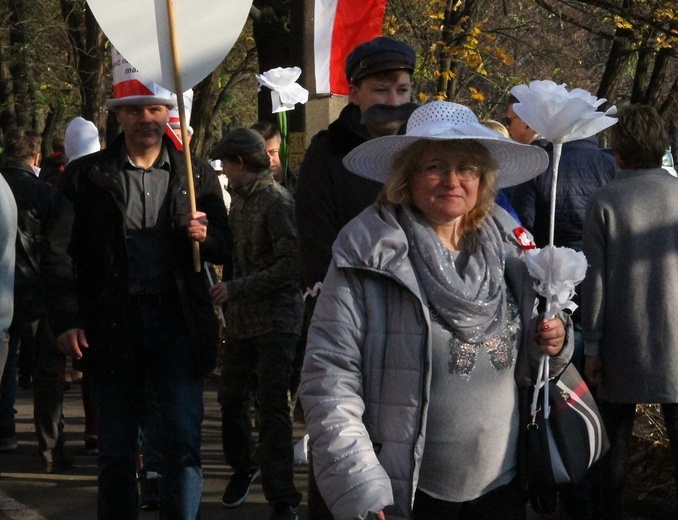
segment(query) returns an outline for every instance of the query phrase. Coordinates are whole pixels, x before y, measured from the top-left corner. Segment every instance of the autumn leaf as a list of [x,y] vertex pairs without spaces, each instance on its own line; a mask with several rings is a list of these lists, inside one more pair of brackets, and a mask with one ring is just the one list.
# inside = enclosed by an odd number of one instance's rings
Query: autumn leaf
[[472,98],[478,101],[485,101],[485,96],[483,93],[472,87],[470,87],[469,90],[472,96]]

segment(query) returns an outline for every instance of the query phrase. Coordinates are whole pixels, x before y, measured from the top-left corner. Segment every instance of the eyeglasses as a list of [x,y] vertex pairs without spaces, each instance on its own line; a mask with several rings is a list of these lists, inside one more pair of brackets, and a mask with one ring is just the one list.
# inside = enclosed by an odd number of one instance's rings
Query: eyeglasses
[[462,165],[455,167],[450,167],[446,164],[442,163],[432,163],[420,169],[419,172],[431,178],[442,179],[448,176],[453,171],[460,182],[470,182],[479,178],[481,171],[479,167],[471,165]]

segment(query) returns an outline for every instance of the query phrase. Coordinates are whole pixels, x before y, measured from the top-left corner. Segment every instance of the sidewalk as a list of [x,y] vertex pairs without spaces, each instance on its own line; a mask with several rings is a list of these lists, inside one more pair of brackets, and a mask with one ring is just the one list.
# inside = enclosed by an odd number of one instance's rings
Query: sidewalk
[[[0,520],[91,520],[96,518],[96,458],[85,454],[83,437],[84,419],[79,384],[72,384],[65,396],[64,409],[66,424],[67,445],[75,457],[75,468],[67,473],[52,475],[43,473],[43,465],[37,453],[37,445],[32,418],[32,395],[30,390],[19,390],[16,405],[18,413],[16,417],[18,449],[0,454]],[[226,510],[221,504],[221,496],[231,471],[224,462],[221,447],[221,422],[217,399],[216,374],[206,378],[204,398],[205,412],[202,447],[204,482],[201,510],[201,520],[266,520],[270,512],[262,490],[260,480],[255,481],[246,502],[241,507]],[[646,499],[635,504],[636,516],[628,514],[624,520],[640,520],[644,518],[672,518],[655,509],[660,507]],[[308,465],[295,466],[295,484],[305,497],[300,507],[300,519],[306,519],[306,505]],[[295,443],[305,435],[304,425],[294,422]],[[141,520],[158,518],[158,512],[142,512]],[[539,516],[528,509],[528,520],[538,520]],[[560,520],[557,515],[547,520]]]
[[[84,420],[79,384],[73,384],[65,394],[64,409],[66,424],[67,446],[75,457],[75,468],[67,473],[53,475],[45,474],[42,463],[37,453],[37,444],[32,418],[32,390],[18,390],[16,409],[18,413],[16,417],[18,446],[15,451],[0,453],[0,520],[91,520],[96,518],[96,457],[86,455],[83,442]],[[201,520],[262,520],[268,517],[270,510],[263,495],[260,480],[255,481],[246,502],[238,508],[227,510],[221,505],[221,496],[231,471],[224,462],[221,447],[221,424],[216,392],[216,377],[207,377],[204,396],[205,410],[202,451],[203,459],[204,485],[201,509]],[[308,466],[295,466],[295,482],[299,490],[306,496]],[[305,435],[304,425],[295,422],[294,429],[295,442]],[[142,512],[141,519],[158,518],[158,512]],[[306,518],[305,500],[300,507],[300,518]]]

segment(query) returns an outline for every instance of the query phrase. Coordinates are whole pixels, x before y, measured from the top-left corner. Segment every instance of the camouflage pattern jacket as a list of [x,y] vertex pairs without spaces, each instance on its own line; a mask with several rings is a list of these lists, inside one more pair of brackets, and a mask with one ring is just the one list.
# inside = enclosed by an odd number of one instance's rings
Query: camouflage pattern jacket
[[300,333],[303,316],[303,303],[298,281],[298,250],[293,198],[287,190],[275,182],[270,172],[266,171],[250,183],[234,192],[229,218],[234,240],[233,267],[233,279],[227,282],[229,301],[224,307],[226,322],[226,337],[230,339],[243,339],[270,333]]

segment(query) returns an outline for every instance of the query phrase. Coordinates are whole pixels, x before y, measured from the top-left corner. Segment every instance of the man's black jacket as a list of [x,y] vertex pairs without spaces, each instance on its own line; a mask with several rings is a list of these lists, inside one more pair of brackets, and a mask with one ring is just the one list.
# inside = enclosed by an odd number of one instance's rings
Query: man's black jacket
[[[127,318],[129,303],[128,264],[124,194],[119,175],[119,159],[125,136],[120,135],[111,147],[72,162],[66,168],[65,205],[60,220],[72,222],[72,231],[68,248],[76,272],[74,289],[54,296],[52,314],[53,326],[56,335],[73,328],[84,328],[90,347],[85,351],[83,359],[86,367],[115,370],[120,367],[129,354],[126,350]],[[183,154],[165,136],[164,143],[168,151],[171,168],[169,181],[170,217],[174,253],[173,268],[177,288],[191,336],[196,372],[202,374],[210,372],[215,366],[217,340],[217,322],[208,291],[208,283],[204,269],[199,273],[193,272],[192,245],[186,229],[190,206]],[[207,239],[200,245],[201,260],[216,264],[223,264],[226,277],[231,273],[232,237],[217,175],[205,161],[193,156],[192,164],[197,209],[206,213],[208,221]]]

